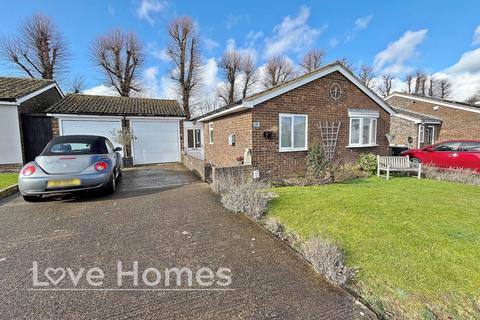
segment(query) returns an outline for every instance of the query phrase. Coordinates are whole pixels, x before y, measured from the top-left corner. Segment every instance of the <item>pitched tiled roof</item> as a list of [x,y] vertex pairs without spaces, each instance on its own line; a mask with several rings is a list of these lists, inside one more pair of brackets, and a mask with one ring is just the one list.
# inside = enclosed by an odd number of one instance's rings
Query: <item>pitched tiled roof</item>
[[127,97],[103,96],[76,94],[70,94],[46,110],[47,113],[73,114],[96,115],[110,115],[133,116],[184,117],[184,112],[176,100],[154,99]]
[[39,90],[45,87],[55,83],[53,80],[35,79],[28,78],[8,77],[0,77],[0,101],[13,101],[24,96]]
[[[263,96],[267,96],[271,93],[288,87],[291,85],[316,76],[317,74],[321,74],[337,66],[347,74],[354,78],[358,80],[355,74],[354,74],[347,68],[342,65],[339,61],[335,61],[335,62],[325,65],[313,71],[300,76],[294,78],[283,83],[253,94],[241,100],[228,105],[222,107],[203,115],[197,117],[194,119],[200,119],[208,117],[219,113],[235,107],[240,105],[246,101],[252,101]],[[362,85],[367,93],[376,98],[381,105],[383,103],[388,110],[389,105],[372,90],[366,86]]]
[[441,118],[428,115],[421,113],[408,110],[401,108],[391,106],[393,110],[399,114],[403,114],[426,122],[431,121],[438,121],[443,122],[443,120]]

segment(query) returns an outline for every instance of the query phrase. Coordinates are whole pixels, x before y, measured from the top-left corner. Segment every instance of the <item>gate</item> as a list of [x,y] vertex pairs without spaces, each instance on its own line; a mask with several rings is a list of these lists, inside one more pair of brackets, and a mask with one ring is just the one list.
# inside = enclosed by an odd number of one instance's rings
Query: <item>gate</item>
[[53,137],[52,133],[51,118],[44,116],[37,116],[22,114],[22,121],[23,145],[25,153],[25,162],[29,162],[35,159],[35,157],[39,155],[46,145]]

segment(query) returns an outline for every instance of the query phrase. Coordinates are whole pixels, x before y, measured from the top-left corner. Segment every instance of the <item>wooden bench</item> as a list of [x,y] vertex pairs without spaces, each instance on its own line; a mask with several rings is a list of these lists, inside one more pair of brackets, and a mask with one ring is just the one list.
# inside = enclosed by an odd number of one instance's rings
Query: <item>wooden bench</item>
[[392,156],[377,156],[377,176],[380,177],[382,171],[386,172],[385,178],[389,181],[390,172],[417,172],[417,178],[420,179],[421,177],[421,171],[423,165],[411,162],[409,156],[402,157]]

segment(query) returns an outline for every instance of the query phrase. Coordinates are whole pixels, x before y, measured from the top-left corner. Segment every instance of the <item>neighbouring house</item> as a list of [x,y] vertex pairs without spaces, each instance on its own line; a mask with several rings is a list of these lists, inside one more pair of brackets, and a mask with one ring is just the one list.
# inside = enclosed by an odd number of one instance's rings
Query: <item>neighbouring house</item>
[[133,156],[133,165],[173,162],[181,162],[183,146],[183,124],[185,117],[185,113],[176,100],[138,98],[133,97],[102,96],[78,94],[70,94],[46,110],[47,116],[51,117],[53,136],[66,135],[87,134],[104,136],[112,140],[116,146],[121,146],[113,141],[112,132],[119,130],[123,127],[130,127],[136,137],[127,148],[128,154]]
[[391,146],[401,146],[411,148],[420,148],[440,141],[460,139],[480,139],[480,108],[473,107],[468,104],[454,101],[437,99],[431,97],[419,96],[405,93],[395,92],[385,99],[397,113],[392,117],[391,124]]
[[44,115],[44,110],[63,98],[63,94],[55,81],[50,80],[10,77],[0,77],[0,166],[0,170],[17,170],[25,163],[33,159],[44,147],[52,137],[50,119]]
[[247,154],[253,167],[259,171],[261,177],[272,178],[286,178],[304,175],[306,171],[306,158],[308,147],[315,142],[322,144],[328,157],[334,162],[353,161],[362,153],[370,152],[386,156],[389,152],[389,145],[386,135],[390,130],[390,118],[395,112],[378,96],[349,71],[338,63],[333,63],[280,85],[252,95],[233,104],[228,105],[194,119],[203,125],[204,154],[202,160],[214,166],[234,166],[239,164],[239,157]]

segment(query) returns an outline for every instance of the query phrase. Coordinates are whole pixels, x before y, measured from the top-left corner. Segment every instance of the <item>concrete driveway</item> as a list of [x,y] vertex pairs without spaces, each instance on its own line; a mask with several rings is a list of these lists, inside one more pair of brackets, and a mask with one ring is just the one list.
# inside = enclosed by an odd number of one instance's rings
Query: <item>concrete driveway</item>
[[[115,195],[104,197],[92,196],[53,198],[37,203],[26,203],[18,195],[0,200],[0,314],[2,319],[272,319],[365,319],[374,317],[358,304],[345,292],[328,284],[286,246],[254,223],[243,216],[225,211],[209,186],[199,181],[179,164],[143,168],[125,172],[118,191]],[[158,269],[175,267],[196,270],[204,266],[215,271],[222,267],[231,269],[231,283],[226,289],[217,287],[182,286],[164,290],[165,286],[151,288],[142,284],[135,286],[131,277],[125,277],[125,284],[120,291],[116,276],[118,260],[131,272],[135,260],[141,272],[150,266]],[[41,272],[48,268],[69,268],[75,277],[81,268],[99,267],[104,274],[102,286],[93,287],[82,276],[75,287],[68,273],[56,287]],[[33,262],[37,263],[41,281],[46,282],[49,286],[39,288],[32,285]],[[52,280],[58,280],[58,270],[51,269]]]

